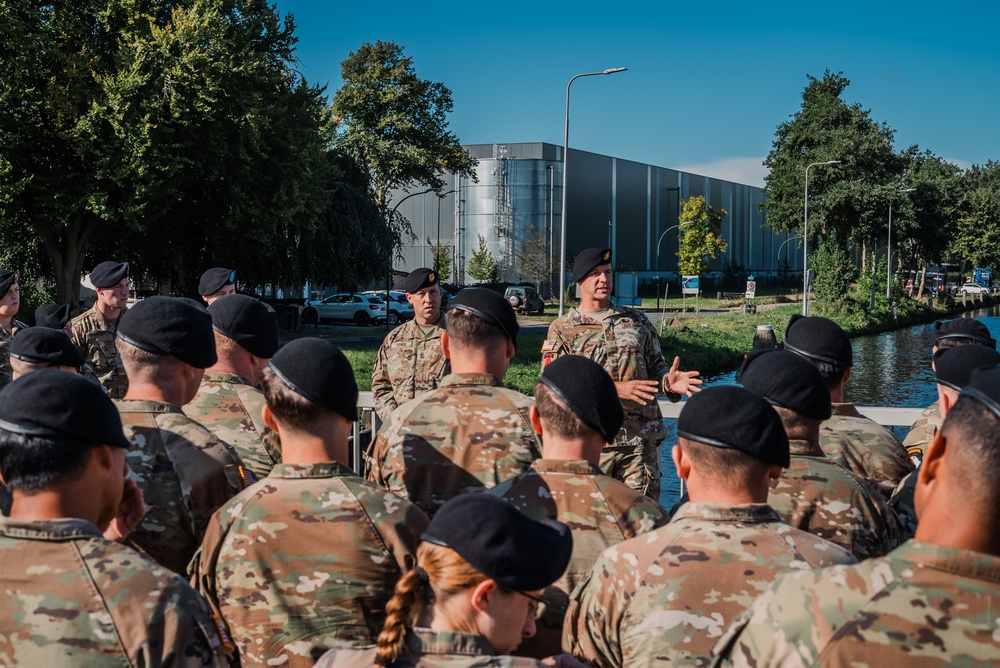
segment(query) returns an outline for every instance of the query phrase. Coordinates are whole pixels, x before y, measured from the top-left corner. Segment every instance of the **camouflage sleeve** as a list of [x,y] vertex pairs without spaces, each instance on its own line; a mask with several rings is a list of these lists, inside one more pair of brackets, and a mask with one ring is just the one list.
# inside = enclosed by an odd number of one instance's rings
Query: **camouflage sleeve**
[[623,668],[623,662],[619,632],[627,603],[616,584],[631,580],[625,572],[620,574],[619,570],[630,570],[624,563],[617,559],[615,547],[610,547],[596,562],[592,570],[571,594],[563,629],[562,650],[605,668]]
[[643,352],[648,379],[653,380],[661,380],[670,371],[670,366],[664,358],[661,348],[659,336],[655,328],[644,313],[638,312],[640,319],[640,323],[646,334]]
[[85,336],[84,338],[82,327],[76,326],[71,327],[70,339],[84,357],[87,358],[87,342]]
[[373,504],[366,500],[362,504],[388,550],[393,556],[402,573],[408,572],[414,565],[417,546],[420,542],[422,534],[429,523],[427,516],[415,505],[391,492],[383,494],[379,492],[380,503]]
[[228,508],[228,504],[214,514],[210,520],[200,547],[193,557],[190,567],[191,584],[207,601],[217,619],[222,620],[220,609],[215,574],[222,543],[226,533],[226,528],[222,526],[222,522],[220,514]]
[[372,374],[372,381],[371,388],[375,410],[380,419],[387,420],[392,411],[397,407],[393,392],[392,384],[388,374],[386,352],[389,340],[383,342],[377,354]]
[[546,338],[543,342],[541,351],[542,355],[542,360],[541,367],[542,369],[561,355],[565,353],[565,346],[561,334],[561,328],[557,320],[550,324],[547,333]]
[[[369,450],[370,455],[366,457],[366,463],[365,478],[370,482],[383,488],[388,489],[386,461],[388,446],[388,433],[391,428],[383,426],[376,436]],[[402,497],[406,498],[405,490]]]

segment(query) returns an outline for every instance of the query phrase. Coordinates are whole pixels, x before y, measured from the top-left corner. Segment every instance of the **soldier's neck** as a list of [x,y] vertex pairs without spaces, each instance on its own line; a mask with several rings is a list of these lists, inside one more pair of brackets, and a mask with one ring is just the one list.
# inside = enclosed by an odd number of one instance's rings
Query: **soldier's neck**
[[94,303],[96,308],[107,320],[116,321],[121,313],[121,309],[112,307],[99,300]]
[[604,445],[600,436],[592,438],[567,439],[550,432],[543,432],[543,458],[548,460],[569,461],[586,461],[595,466],[600,466],[600,455]]
[[15,520],[34,521],[71,518],[82,519],[97,525],[99,511],[95,505],[89,501],[93,499],[93,494],[87,494],[67,493],[63,490],[45,490],[31,495],[24,495],[17,491],[12,492],[13,500],[10,517]]
[[588,297],[585,295],[581,295],[581,303],[577,310],[586,311],[596,311],[605,310],[611,307],[611,299],[597,299],[593,297]]
[[281,440],[282,464],[299,465],[333,462],[349,466],[348,439],[348,424],[340,420],[330,420],[322,425],[314,425],[315,431],[309,432],[279,428],[278,432]]
[[220,356],[216,364],[206,370],[206,372],[224,373],[231,374],[238,376],[246,383],[252,385],[256,385],[254,378],[254,372],[250,364],[244,360],[234,359],[226,357]]
[[13,316],[0,316],[0,325],[3,329],[9,333],[12,329]]
[[186,396],[186,388],[176,384],[154,384],[142,381],[138,379],[134,380],[130,379],[129,385],[123,400],[129,400],[152,401],[171,404],[180,407],[184,405],[190,401],[190,397]]

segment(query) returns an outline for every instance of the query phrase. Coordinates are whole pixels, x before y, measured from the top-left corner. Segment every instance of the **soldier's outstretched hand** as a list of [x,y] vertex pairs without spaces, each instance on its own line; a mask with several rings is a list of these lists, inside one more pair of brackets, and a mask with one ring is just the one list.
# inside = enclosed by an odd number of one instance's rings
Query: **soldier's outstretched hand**
[[679,371],[680,359],[678,355],[674,360],[672,365],[666,376],[670,391],[679,394],[684,394],[689,397],[695,392],[700,391],[700,386],[703,382],[700,377],[700,372],[696,370],[690,371]]

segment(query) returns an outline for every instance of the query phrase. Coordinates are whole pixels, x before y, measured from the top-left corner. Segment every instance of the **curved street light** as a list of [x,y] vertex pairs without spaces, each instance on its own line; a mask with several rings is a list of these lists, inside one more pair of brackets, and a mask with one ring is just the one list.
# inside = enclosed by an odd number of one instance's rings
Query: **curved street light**
[[841,160],[830,160],[821,162],[811,163],[806,167],[805,174],[804,217],[803,236],[802,234],[803,246],[803,316],[808,316],[808,267],[807,263],[808,255],[808,181],[809,169],[814,166],[834,164],[839,164]]
[[[660,282],[659,260],[660,252],[660,245],[666,234],[673,230],[686,225],[692,224],[695,221],[687,221],[670,227],[665,230],[660,236],[657,243],[656,252],[656,266],[658,282],[657,290],[659,290]],[[657,296],[657,309],[659,306],[659,291]]]
[[[892,208],[893,198],[890,198],[889,203],[888,229],[887,250],[887,283],[886,296],[887,300],[890,299],[891,273],[891,236]],[[910,188],[906,189],[901,189],[896,192],[900,193],[914,192],[917,188]]]
[[626,71],[625,66],[617,68],[610,68],[602,71],[577,74],[570,79],[566,88],[566,95],[564,129],[561,217],[560,248],[560,272],[559,317],[564,314],[566,260],[566,227],[567,199],[567,175],[570,95],[570,87],[577,78],[590,76],[607,75]]
[[[385,296],[386,315],[385,316],[385,330],[389,331],[389,315],[390,293],[392,282],[392,249],[390,248],[388,259],[388,265],[387,282]],[[432,192],[440,192],[441,188],[435,187],[431,187],[422,191],[411,193],[399,200],[391,210],[386,220],[387,224],[391,222],[400,205],[407,200],[414,197]]]

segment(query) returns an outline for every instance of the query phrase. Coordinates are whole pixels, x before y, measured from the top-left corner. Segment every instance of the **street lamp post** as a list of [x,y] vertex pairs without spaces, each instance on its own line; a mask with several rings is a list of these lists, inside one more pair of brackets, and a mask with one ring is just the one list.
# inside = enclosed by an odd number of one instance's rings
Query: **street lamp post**
[[[887,248],[887,283],[886,296],[887,300],[890,299],[891,273],[891,236],[892,208],[893,198],[891,197],[889,201],[888,231]],[[896,192],[901,193],[914,192],[916,188],[900,189]]]
[[[659,272],[660,244],[667,233],[680,227],[691,224],[694,221],[687,221],[670,227],[661,234],[658,240],[656,250],[656,264],[658,279],[657,291],[660,287]],[[659,309],[659,291],[657,297],[657,309]]]
[[841,163],[840,159],[813,163],[806,166],[805,175],[804,216],[803,236],[802,234],[803,246],[803,307],[802,316],[808,316],[808,267],[807,263],[808,257],[808,181],[809,169],[814,166],[834,164]]
[[434,266],[434,271],[440,274],[440,264],[437,262],[436,255],[440,255],[441,249],[440,233],[441,215],[441,201],[446,195],[457,192],[456,188],[445,192],[438,192],[437,221],[437,227],[436,248],[432,250],[432,258]]
[[[386,309],[385,322],[385,328],[388,332],[389,326],[389,315],[390,293],[392,282],[392,249],[389,248],[387,282],[385,296],[385,305]],[[436,188],[432,187],[419,192],[411,193],[399,200],[392,209],[387,219],[387,223],[391,223],[396,212],[401,204],[410,198],[432,192],[440,192],[441,188]]]
[[562,186],[561,219],[560,245],[559,308],[559,317],[564,314],[566,260],[567,173],[568,157],[569,119],[570,87],[577,78],[589,76],[606,75],[627,71],[626,67],[610,68],[602,71],[577,74],[570,79],[566,88],[563,155]]

